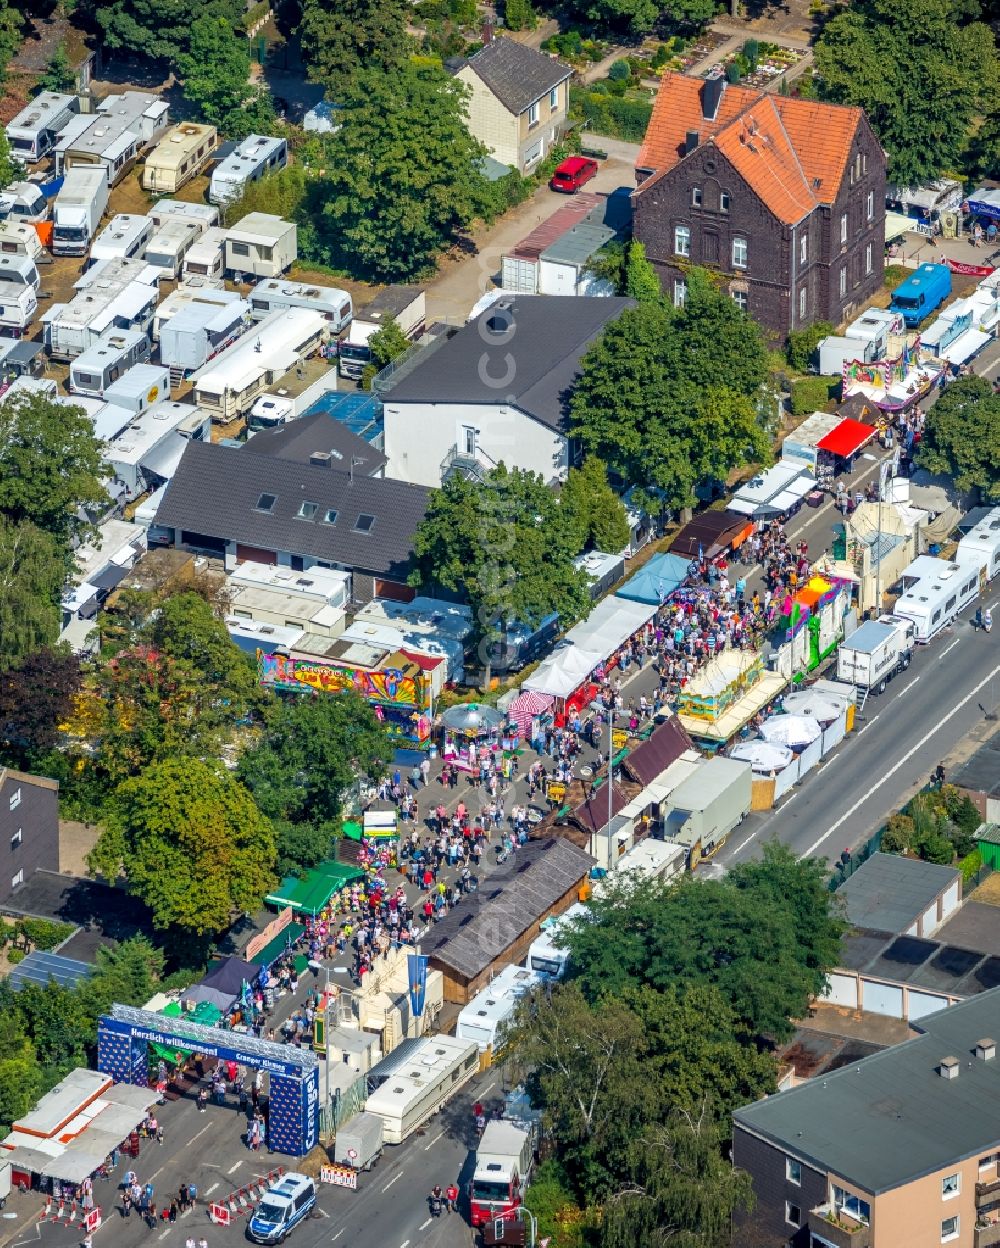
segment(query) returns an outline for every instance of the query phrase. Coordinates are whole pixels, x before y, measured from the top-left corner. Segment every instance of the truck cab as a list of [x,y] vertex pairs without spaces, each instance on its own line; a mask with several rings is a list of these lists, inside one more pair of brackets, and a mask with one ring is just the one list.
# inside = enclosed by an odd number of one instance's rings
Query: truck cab
[[495,1121],[487,1125],[476,1153],[474,1174],[469,1188],[470,1206],[470,1220],[473,1227],[481,1226],[519,1207],[529,1178],[533,1157],[533,1147],[530,1134],[519,1126],[505,1121]]
[[282,1243],[293,1229],[310,1214],[316,1203],[317,1192],[313,1179],[299,1173],[292,1172],[284,1175],[266,1192],[249,1221],[246,1235],[255,1243],[267,1245]]

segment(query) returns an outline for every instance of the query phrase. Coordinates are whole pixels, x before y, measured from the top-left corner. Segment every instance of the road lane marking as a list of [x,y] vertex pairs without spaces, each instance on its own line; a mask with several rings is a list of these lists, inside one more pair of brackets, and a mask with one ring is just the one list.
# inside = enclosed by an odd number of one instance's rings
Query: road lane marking
[[156,1238],[161,1241],[165,1238],[170,1234],[170,1229],[168,1228],[161,1232],[162,1233]]
[[944,658],[948,653],[958,645],[961,638],[957,636],[954,641],[943,651],[939,655],[939,660]]
[[235,1173],[236,1169],[237,1171],[243,1163],[242,1161],[238,1161],[227,1171],[227,1175],[231,1175]]
[[446,1133],[442,1130],[425,1146],[423,1151],[429,1151],[443,1136]]
[[331,1242],[334,1242],[340,1238],[344,1233],[346,1228],[343,1228],[331,1237]]
[[857,734],[857,738],[864,734],[877,720],[881,712],[877,713],[872,719],[865,723],[863,727],[862,727]]
[[433,1219],[429,1217],[419,1226],[418,1230],[422,1231],[426,1229],[430,1224]]
[[327,1219],[331,1216],[329,1214],[317,1205],[316,1210],[317,1214],[322,1217]]
[[897,695],[897,700],[903,696],[918,683],[921,678],[920,676],[916,676],[907,686],[899,691]]
[[943,717],[873,785],[844,812],[841,817],[799,858],[803,859],[813,856],[822,844],[834,833],[898,771],[936,735],[938,731],[966,706],[984,687],[1000,673],[999,663]]
[[746,838],[733,852],[734,857],[740,854],[752,841],[756,834],[755,832],[748,835]]
[[217,1182],[205,1191],[205,1196],[207,1197],[211,1195],[221,1184]]
[[383,1194],[390,1189],[389,1188],[402,1177],[402,1173],[398,1172],[382,1189]]
[[408,1248],[410,1242],[411,1241],[407,1240],[400,1245],[400,1248]]

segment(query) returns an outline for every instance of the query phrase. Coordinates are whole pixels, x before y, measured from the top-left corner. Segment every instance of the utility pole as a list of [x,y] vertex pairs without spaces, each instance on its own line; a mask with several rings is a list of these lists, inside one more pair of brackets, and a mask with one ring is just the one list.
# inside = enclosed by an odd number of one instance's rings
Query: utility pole
[[613,813],[613,762],[614,740],[613,734],[614,730],[614,704],[612,699],[608,720],[609,724],[608,779],[608,829],[610,866],[613,870],[617,870],[617,858],[614,852],[612,825]]

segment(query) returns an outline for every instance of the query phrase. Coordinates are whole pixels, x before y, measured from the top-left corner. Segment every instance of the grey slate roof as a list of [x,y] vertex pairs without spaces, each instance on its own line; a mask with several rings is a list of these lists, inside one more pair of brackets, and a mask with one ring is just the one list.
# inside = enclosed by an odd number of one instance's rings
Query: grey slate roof
[[[1000,1058],[985,1062],[972,1055],[979,1039],[1000,1036],[1000,990],[995,990],[947,1008],[913,1024],[923,1035],[734,1112],[734,1122],[804,1162],[842,1177],[875,1195],[996,1148],[1000,1132]],[[944,1079],[937,1069],[943,1057],[957,1057],[961,1071],[956,1079]],[[738,1138],[734,1158],[740,1165]]]
[[865,862],[840,888],[837,895],[845,902],[847,920],[856,927],[896,934],[906,931],[924,912],[961,874],[957,869],[889,854],[877,853]]
[[513,874],[498,880],[495,874],[431,930],[421,943],[421,952],[431,957],[433,963],[456,972],[466,979],[474,978],[505,952],[523,933],[547,913],[556,902],[587,876],[595,861],[590,855],[564,838],[552,838],[526,843],[512,858]]
[[[394,579],[404,579],[409,569],[414,533],[427,508],[428,490],[407,483],[355,474],[353,484],[346,473],[257,454],[241,448],[190,441],[158,510],[156,523],[211,537],[270,550],[311,556],[350,568]],[[315,520],[299,519],[296,514],[304,501],[318,503]],[[356,519],[363,514],[375,517],[369,533],[355,532]],[[271,512],[260,511],[258,503],[265,492],[276,497]],[[329,509],[338,512],[336,523],[328,524],[321,520]]]
[[331,453],[330,469],[348,474],[353,458],[355,475],[373,476],[385,466],[387,459],[377,448],[356,434],[341,421],[331,419],[327,413],[323,411],[288,422],[283,426],[257,434],[246,443],[244,449],[252,453],[307,464],[312,454],[318,452]]
[[[469,403],[493,406],[510,403],[548,427],[561,432],[567,428],[569,391],[579,375],[581,359],[603,330],[635,301],[624,298],[527,295],[497,302],[464,327],[398,381],[383,392],[384,403]],[[500,388],[489,380],[500,377],[510,378]]]
[[560,62],[509,37],[496,37],[466,62],[505,108],[516,116],[522,113],[556,86],[572,76],[573,70]]

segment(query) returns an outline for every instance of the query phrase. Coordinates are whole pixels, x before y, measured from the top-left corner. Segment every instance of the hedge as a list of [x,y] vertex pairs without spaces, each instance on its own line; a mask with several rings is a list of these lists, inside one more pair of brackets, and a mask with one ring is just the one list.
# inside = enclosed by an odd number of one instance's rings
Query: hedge
[[820,376],[807,378],[793,382],[791,386],[791,407],[794,415],[806,415],[818,410],[824,410],[832,398],[836,398],[834,388],[840,384],[841,378],[834,376]]
[[572,88],[570,95],[571,110],[574,116],[586,120],[591,130],[598,134],[631,142],[640,142],[645,135],[652,112],[652,100],[622,98],[606,93],[598,93],[580,88]]

